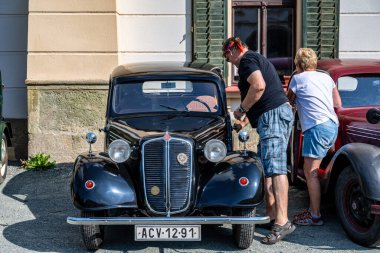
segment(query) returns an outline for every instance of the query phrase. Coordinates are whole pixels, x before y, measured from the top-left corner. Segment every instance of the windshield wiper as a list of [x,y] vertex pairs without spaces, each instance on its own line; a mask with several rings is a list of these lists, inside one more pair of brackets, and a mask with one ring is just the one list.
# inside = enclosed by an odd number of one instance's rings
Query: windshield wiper
[[174,107],[169,106],[161,104],[159,104],[159,106],[169,109],[173,110],[178,111],[178,109]]

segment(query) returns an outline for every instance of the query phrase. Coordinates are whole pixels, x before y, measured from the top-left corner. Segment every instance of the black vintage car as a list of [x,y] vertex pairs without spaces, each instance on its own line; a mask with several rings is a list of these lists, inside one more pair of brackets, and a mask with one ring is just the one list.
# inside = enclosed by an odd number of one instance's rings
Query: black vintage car
[[[104,225],[135,225],[135,240],[147,241],[152,240],[201,240],[201,224],[233,224],[233,237],[239,248],[247,248],[251,245],[256,225],[269,222],[269,217],[255,217],[256,207],[263,201],[263,170],[256,154],[247,150],[232,151],[232,126],[226,103],[225,86],[220,70],[206,64],[189,65],[177,63],[142,63],[119,66],[111,73],[105,128],[105,151],[97,153],[90,151],[78,156],[74,164],[71,188],[73,205],[80,210],[80,217],[68,217],[68,223],[81,226],[84,244],[90,250],[98,249],[103,241]],[[88,133],[86,138],[90,145],[96,141],[96,134]],[[240,132],[239,139],[244,142],[248,136],[245,132]]]

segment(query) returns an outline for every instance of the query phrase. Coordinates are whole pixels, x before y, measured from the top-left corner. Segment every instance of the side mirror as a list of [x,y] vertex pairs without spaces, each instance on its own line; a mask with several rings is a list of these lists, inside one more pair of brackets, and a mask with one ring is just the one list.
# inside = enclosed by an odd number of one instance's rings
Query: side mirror
[[92,156],[92,149],[91,145],[95,143],[97,141],[97,137],[95,133],[91,132],[88,132],[86,135],[86,140],[89,144],[90,145],[89,150],[89,156]]
[[366,114],[366,118],[368,122],[372,124],[376,124],[380,122],[380,110],[376,108],[373,108],[369,110],[368,111]]
[[249,139],[249,135],[248,132],[243,131],[241,132],[240,132],[238,137],[240,142],[242,142],[244,145],[243,155],[247,156],[247,148],[246,143]]
[[86,141],[90,144],[94,144],[97,140],[97,136],[92,132],[88,132],[86,135]]
[[248,141],[249,139],[249,134],[247,132],[243,131],[244,132],[240,132],[239,135],[239,141],[243,142],[244,143]]

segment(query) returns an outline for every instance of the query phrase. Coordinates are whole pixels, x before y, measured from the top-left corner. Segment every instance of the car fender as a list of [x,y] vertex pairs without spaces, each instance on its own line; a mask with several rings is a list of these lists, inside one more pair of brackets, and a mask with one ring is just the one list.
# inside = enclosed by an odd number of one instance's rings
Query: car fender
[[[205,184],[200,194],[199,200],[197,204],[197,208],[218,207],[230,207],[235,208],[248,207],[252,207],[256,206],[262,202],[264,194],[264,179],[262,165],[253,152],[247,152],[248,155],[243,152],[228,155],[223,161],[215,165],[214,173]],[[247,186],[240,185],[239,180],[242,177],[246,177],[249,182]]]
[[336,152],[326,170],[325,176],[322,180],[322,184],[324,185],[324,193],[335,187],[335,183],[341,171],[350,164],[357,175],[358,175],[360,184],[364,193],[368,198],[380,201],[380,148],[373,145],[361,143],[351,143],[345,145]]
[[[88,211],[100,210],[118,208],[133,208],[137,207],[136,195],[134,186],[130,178],[129,174],[125,172],[121,173],[117,164],[105,155],[92,153],[94,154],[89,155],[87,154],[79,155],[74,164],[71,186],[71,194],[73,203],[78,209]],[[85,188],[85,182],[88,180],[92,180],[95,186],[91,189]]]

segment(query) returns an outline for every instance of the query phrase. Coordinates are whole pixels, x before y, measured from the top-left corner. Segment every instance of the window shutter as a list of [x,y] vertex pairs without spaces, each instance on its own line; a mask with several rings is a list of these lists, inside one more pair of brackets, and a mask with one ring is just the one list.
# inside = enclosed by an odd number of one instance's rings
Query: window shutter
[[193,61],[210,63],[223,69],[224,71],[224,61],[221,50],[223,41],[225,37],[225,0],[193,0]]
[[313,49],[317,54],[319,59],[326,58],[336,58],[338,54],[338,17],[339,15],[338,0],[303,0],[303,47],[308,47]]

